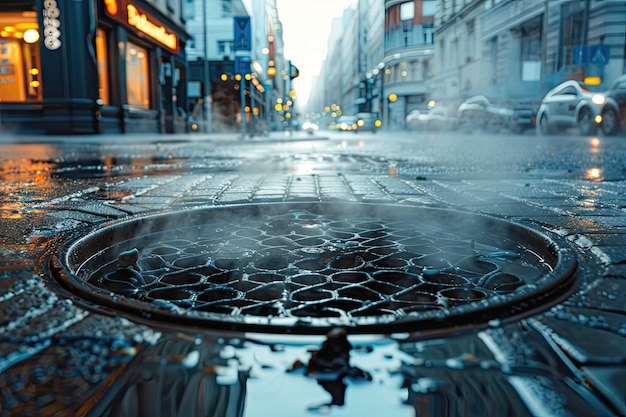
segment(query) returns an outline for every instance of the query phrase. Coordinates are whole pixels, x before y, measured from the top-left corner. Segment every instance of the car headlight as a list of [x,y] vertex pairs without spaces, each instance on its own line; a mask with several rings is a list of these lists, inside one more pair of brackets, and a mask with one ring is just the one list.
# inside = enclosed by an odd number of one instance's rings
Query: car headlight
[[593,103],[598,105],[602,105],[605,103],[606,99],[607,98],[603,95],[597,94],[592,96],[592,101]]

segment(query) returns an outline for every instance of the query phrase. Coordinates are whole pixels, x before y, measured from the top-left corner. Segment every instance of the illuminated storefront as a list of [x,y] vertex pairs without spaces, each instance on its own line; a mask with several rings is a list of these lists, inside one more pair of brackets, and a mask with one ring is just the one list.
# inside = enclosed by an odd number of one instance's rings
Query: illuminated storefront
[[[97,44],[101,45],[97,54],[99,81],[99,89],[103,104],[103,120],[106,127],[113,120],[121,102],[124,131],[155,130],[148,125],[157,122],[161,131],[167,132],[184,131],[186,126],[179,113],[178,108],[183,107],[186,99],[186,82],[184,78],[186,67],[183,42],[189,36],[182,30],[182,22],[178,27],[156,10],[149,3],[132,0],[102,0],[99,4],[99,25]],[[121,64],[108,58],[110,56],[122,56]],[[113,79],[119,82],[120,88],[116,90],[111,88]]]
[[2,127],[16,130],[57,134],[148,132],[182,132],[187,130],[186,122],[178,110],[186,100],[186,74],[185,43],[188,38],[180,12],[170,1],[160,9],[152,2],[144,0],[99,0],[79,2],[72,0],[9,0],[0,2],[0,110]]
[[40,68],[39,47],[38,42],[40,37],[37,22],[36,13],[31,11],[11,12],[0,14],[0,99],[4,102],[14,102],[41,101],[42,97],[39,78]]

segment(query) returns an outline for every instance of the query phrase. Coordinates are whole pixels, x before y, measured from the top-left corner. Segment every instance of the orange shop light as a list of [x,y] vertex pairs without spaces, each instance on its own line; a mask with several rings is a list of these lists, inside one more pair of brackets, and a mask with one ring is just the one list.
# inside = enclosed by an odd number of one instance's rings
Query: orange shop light
[[112,16],[113,16],[117,15],[119,10],[117,2],[117,0],[104,0],[105,7],[108,14]]

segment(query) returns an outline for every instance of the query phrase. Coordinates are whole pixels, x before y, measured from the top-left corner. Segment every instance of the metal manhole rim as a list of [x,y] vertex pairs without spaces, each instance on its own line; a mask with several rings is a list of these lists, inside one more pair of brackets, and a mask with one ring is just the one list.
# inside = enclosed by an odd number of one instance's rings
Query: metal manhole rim
[[[199,315],[182,314],[117,294],[108,293],[76,276],[71,266],[76,264],[70,257],[75,254],[75,249],[96,235],[125,226],[165,220],[172,216],[191,215],[209,212],[214,213],[227,210],[276,209],[282,213],[292,210],[322,207],[327,208],[338,203],[304,201],[296,202],[214,205],[204,205],[182,210],[166,210],[140,214],[104,223],[91,228],[78,238],[65,239],[49,259],[50,270],[54,278],[73,294],[99,307],[106,307],[143,321],[181,325],[210,330],[219,329],[276,333],[287,333],[320,334],[331,328],[340,326],[350,328],[352,333],[380,333],[399,332],[418,329],[422,331],[435,330],[440,331],[465,324],[480,325],[489,322],[484,317],[489,312],[513,308],[518,313],[504,315],[502,319],[512,316],[518,317],[524,315],[524,309],[530,305],[531,309],[551,305],[546,302],[537,304],[529,301],[537,297],[543,299],[555,298],[561,289],[572,285],[571,277],[577,266],[576,255],[565,239],[545,231],[539,231],[524,225],[490,215],[447,208],[437,208],[408,205],[354,202],[341,202],[341,206],[351,206],[370,209],[388,208],[477,218],[485,222],[515,229],[543,242],[547,251],[551,251],[556,260],[552,270],[537,281],[547,285],[536,285],[536,289],[516,293],[513,298],[510,294],[493,296],[504,299],[502,303],[489,306],[476,302],[464,306],[462,313],[454,310],[426,312],[402,317],[390,316],[361,316],[352,320],[330,317],[276,317],[246,315],[234,316],[215,313]],[[160,234],[165,230],[156,228]],[[191,223],[184,226],[198,226]]]

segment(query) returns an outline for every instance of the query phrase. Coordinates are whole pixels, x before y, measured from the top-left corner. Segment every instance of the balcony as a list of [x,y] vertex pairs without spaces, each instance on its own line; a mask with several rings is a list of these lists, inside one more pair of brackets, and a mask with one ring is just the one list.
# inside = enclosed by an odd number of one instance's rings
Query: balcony
[[405,28],[401,27],[397,29],[389,31],[385,33],[385,55],[407,49],[413,49],[417,47],[431,47],[434,43],[434,32],[433,28],[417,26]]

